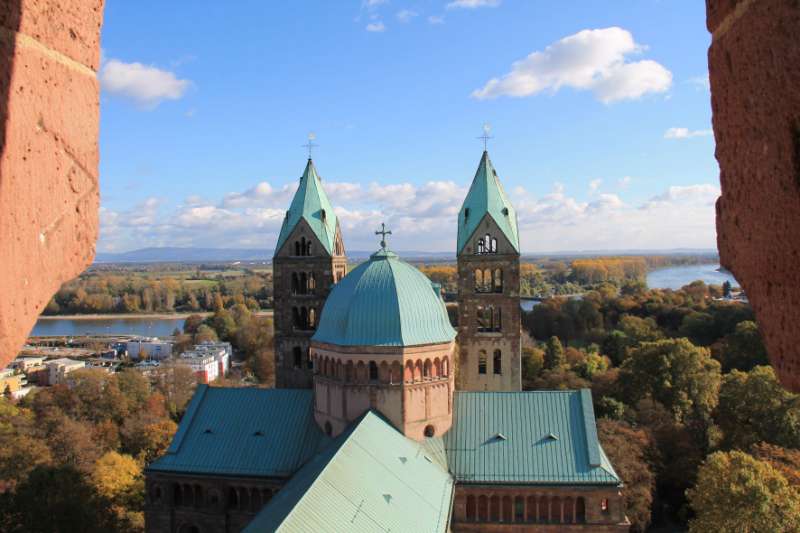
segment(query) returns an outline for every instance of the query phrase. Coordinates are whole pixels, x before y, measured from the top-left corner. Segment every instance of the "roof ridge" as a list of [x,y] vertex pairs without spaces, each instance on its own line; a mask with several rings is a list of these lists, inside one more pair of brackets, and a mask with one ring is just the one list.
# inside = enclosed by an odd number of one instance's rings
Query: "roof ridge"
[[[391,293],[395,295],[396,310],[398,316],[402,316],[400,305],[400,299],[399,295],[397,291],[398,289],[395,276],[395,271],[393,267],[392,261],[387,261],[391,274],[390,278],[394,291]],[[403,320],[398,320],[399,326],[399,337],[404,346],[406,344],[405,339],[403,335]]]

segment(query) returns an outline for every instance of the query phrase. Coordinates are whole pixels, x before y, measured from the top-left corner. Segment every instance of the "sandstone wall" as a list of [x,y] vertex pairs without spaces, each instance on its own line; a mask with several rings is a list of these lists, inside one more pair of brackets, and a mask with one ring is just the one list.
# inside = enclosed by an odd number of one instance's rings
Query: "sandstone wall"
[[800,391],[800,227],[800,0],[707,0],[707,27],[714,37],[708,54],[714,127],[722,193],[717,203],[718,245],[723,265],[732,271],[747,293],[756,314],[772,363],[785,387]]
[[104,0],[0,0],[0,259],[0,368],[14,357],[50,298],[61,284],[82,272],[93,259],[98,230],[98,165],[99,87],[96,75],[100,59],[100,34]]

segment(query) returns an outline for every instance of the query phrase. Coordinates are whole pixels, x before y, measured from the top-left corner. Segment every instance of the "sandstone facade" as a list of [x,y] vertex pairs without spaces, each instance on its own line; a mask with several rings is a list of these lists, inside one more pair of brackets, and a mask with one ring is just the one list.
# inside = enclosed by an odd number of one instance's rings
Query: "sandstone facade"
[[98,230],[98,167],[99,87],[96,75],[100,59],[99,41],[104,2],[100,0],[29,0],[25,1],[3,0],[0,4],[0,254],[4,259],[0,265],[0,365],[5,366],[16,354],[52,295],[62,283],[81,273],[93,260]]
[[713,36],[708,55],[714,128],[722,194],[717,203],[718,246],[723,266],[732,271],[745,290],[754,310],[772,363],[782,383],[791,390],[800,391],[800,351],[796,348],[800,334],[800,193],[800,26],[800,3],[794,0],[707,0],[707,25]]

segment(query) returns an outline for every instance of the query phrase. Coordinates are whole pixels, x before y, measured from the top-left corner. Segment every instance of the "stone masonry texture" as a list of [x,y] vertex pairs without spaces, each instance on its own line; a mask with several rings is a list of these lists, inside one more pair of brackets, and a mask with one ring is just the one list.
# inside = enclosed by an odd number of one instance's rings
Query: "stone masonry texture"
[[781,381],[787,388],[800,392],[800,352],[797,348],[800,328],[800,0],[707,0],[707,25],[713,36],[708,55],[714,128],[722,194],[717,203],[718,246],[723,265],[732,271],[745,290],[754,310],[772,363]]
[[1,367],[15,356],[48,301],[61,284],[82,272],[93,260],[98,230],[98,167],[99,87],[96,75],[100,59],[99,41],[104,2],[100,0],[0,0],[0,258],[0,360]]

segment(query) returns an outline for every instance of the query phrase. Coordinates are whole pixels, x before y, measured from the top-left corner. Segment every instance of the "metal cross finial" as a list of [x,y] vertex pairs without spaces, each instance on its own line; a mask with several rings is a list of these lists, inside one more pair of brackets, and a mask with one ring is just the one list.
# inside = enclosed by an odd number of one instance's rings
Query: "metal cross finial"
[[494,138],[489,135],[491,131],[491,125],[486,122],[483,126],[483,134],[477,138],[483,140],[484,144],[484,151],[487,151],[488,145],[488,140]]
[[385,223],[381,223],[381,230],[374,233],[377,235],[381,235],[382,239],[380,244],[381,244],[382,249],[386,249],[387,245],[386,240],[386,236],[392,234],[392,232],[388,230],[386,230],[385,225]]
[[313,148],[315,148],[319,146],[319,145],[313,142],[316,138],[316,136],[314,132],[312,132],[308,134],[308,142],[302,146],[308,149],[308,158],[312,160],[312,152]]

